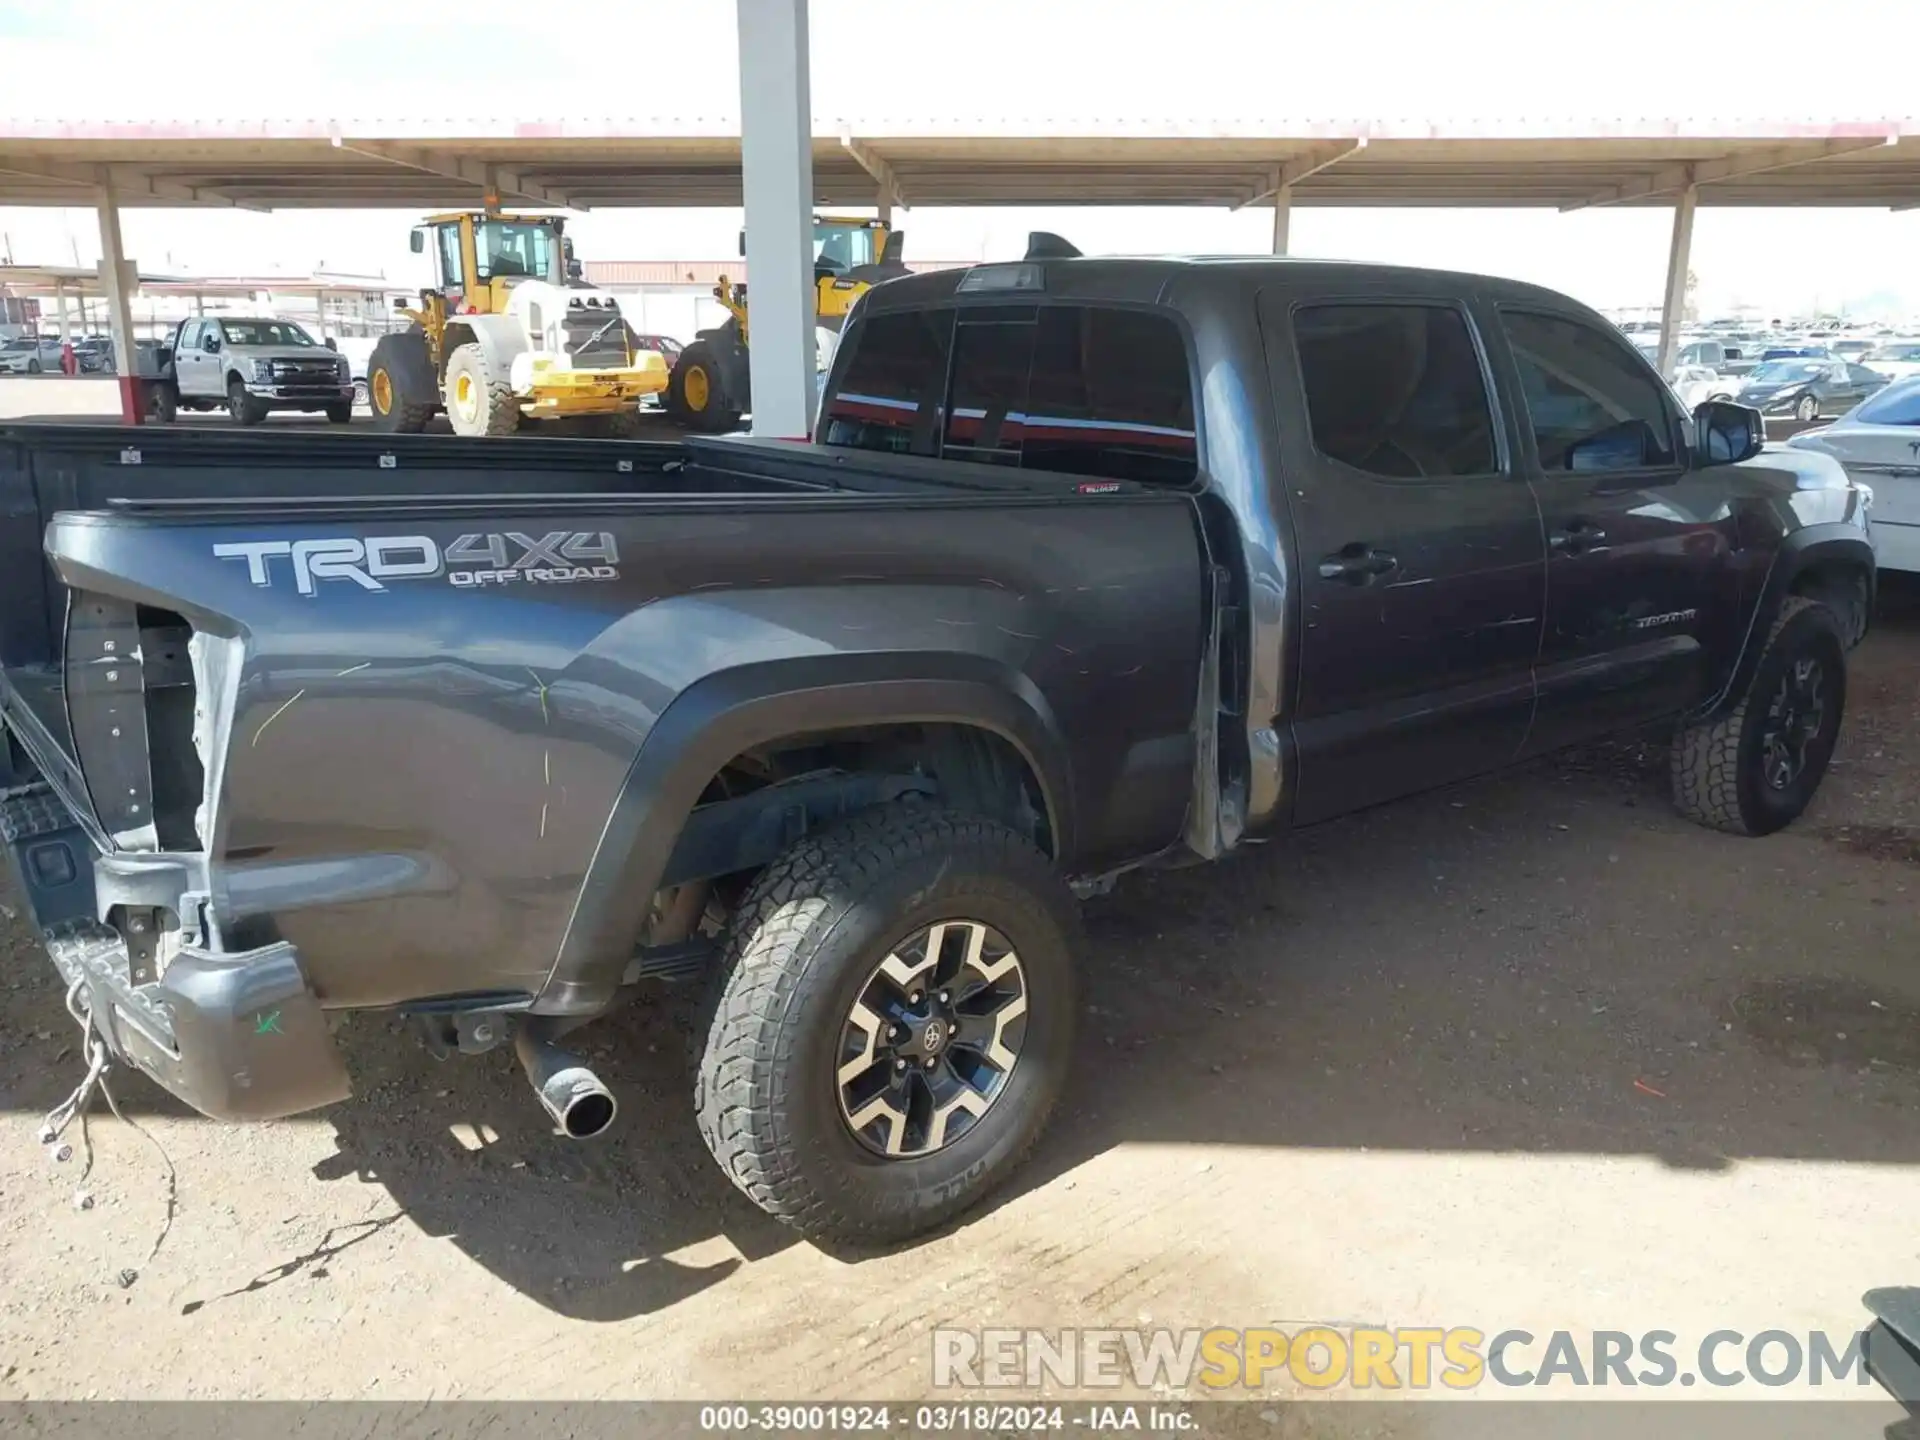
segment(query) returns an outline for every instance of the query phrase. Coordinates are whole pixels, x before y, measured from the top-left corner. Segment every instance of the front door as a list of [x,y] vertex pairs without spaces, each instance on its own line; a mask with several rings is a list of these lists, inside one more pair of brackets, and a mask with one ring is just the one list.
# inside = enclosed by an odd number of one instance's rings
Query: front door
[[1669,716],[1704,698],[1711,655],[1732,653],[1739,587],[1729,575],[1735,536],[1723,472],[1690,472],[1677,404],[1642,357],[1617,336],[1582,316],[1502,306],[1499,319],[1524,413],[1523,450],[1547,534],[1547,618],[1537,670],[1538,710],[1526,749],[1529,754]]
[[[1291,734],[1297,757],[1293,819],[1303,824],[1494,768],[1515,758],[1528,727],[1533,702],[1531,673],[1543,612],[1545,563],[1540,521],[1531,491],[1509,462],[1507,438],[1492,409],[1485,354],[1466,309],[1442,297],[1309,301],[1291,307],[1284,289],[1261,296],[1296,552],[1299,663]],[[1307,424],[1292,421],[1304,398]]]
[[196,396],[206,393],[206,372],[209,367],[209,358],[202,347],[210,326],[206,321],[194,320],[186,322],[177,341],[174,359],[175,382],[180,395]]

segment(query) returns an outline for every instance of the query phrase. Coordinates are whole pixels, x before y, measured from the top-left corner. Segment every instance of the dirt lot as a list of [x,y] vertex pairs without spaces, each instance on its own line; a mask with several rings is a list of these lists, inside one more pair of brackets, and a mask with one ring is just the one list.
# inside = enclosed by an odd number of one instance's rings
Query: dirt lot
[[1784,836],[1748,842],[1692,829],[1666,808],[1662,746],[1612,746],[1342,821],[1206,869],[1134,879],[1088,910],[1084,1024],[1071,1096],[1029,1169],[989,1208],[950,1232],[887,1255],[832,1255],[794,1240],[733,1193],[709,1162],[689,1118],[685,996],[670,992],[587,1035],[624,1108],[608,1141],[572,1146],[550,1136],[506,1053],[436,1065],[395,1022],[361,1018],[347,1030],[356,1098],[316,1118],[229,1129],[194,1118],[135,1076],[118,1091],[177,1166],[177,1215],[156,1255],[169,1190],[159,1154],[125,1125],[96,1119],[92,1209],[75,1208],[76,1162],[54,1166],[33,1138],[42,1114],[77,1078],[73,1031],[33,939],[11,920],[0,968],[0,1396],[922,1397],[930,1388],[929,1326],[1364,1323],[1502,1328],[1854,1331],[1862,1290],[1916,1277],[1920,1075],[1920,591],[1894,593],[1857,662],[1841,754],[1813,813]]

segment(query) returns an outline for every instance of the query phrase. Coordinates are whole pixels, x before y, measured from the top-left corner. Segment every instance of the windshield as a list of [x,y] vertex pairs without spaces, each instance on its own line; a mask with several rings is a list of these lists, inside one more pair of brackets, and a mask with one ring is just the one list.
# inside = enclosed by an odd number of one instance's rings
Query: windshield
[[476,226],[476,261],[479,279],[486,280],[496,277],[549,279],[554,249],[553,230],[545,223],[489,219]]
[[1862,356],[1862,362],[1870,365],[1874,361],[1893,361],[1920,362],[1920,343],[1903,343],[1882,346],[1871,350]]
[[816,221],[814,227],[814,257],[816,265],[825,264],[839,273],[874,263],[874,230],[863,223],[848,223]]
[[1780,383],[1815,379],[1825,373],[1827,367],[1818,361],[1802,360],[1784,360],[1763,364],[1755,368],[1748,378],[1752,383]]
[[268,346],[313,347],[316,343],[306,331],[293,322],[273,320],[229,321],[220,322],[225,340],[228,344],[243,346]]
[[29,350],[35,348],[39,342],[32,338],[23,337],[7,341],[2,348],[9,351]]

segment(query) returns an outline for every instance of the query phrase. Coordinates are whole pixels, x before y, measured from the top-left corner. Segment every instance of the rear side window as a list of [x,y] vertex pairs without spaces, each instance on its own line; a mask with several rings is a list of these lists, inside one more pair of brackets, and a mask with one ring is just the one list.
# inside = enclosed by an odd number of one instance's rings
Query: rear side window
[[1158,485],[1184,485],[1197,475],[1197,445],[1193,394],[1185,344],[1178,327],[1169,317],[1138,311],[1065,306],[1043,309],[1035,345],[1023,454],[1025,467],[1075,474],[1111,477]]
[[851,448],[926,455],[935,453],[940,434],[942,400],[953,321],[952,311],[882,312],[859,323],[852,352],[823,408],[822,441],[827,444]]
[[1356,470],[1388,478],[1456,477],[1492,474],[1498,470],[1490,408],[1480,358],[1462,313],[1448,306],[1418,304],[1305,305],[1294,312],[1294,329],[1314,444],[1321,453]]
[[1894,426],[1920,426],[1920,382],[1890,387],[1869,398],[1855,410],[1852,419],[1858,422]]
[[[894,312],[863,320],[850,340],[854,347],[824,408],[823,444],[927,454],[1028,469],[1166,485],[1191,483],[1198,469],[1194,404],[1186,348],[1178,326],[1166,315],[1091,306],[973,306],[954,311]],[[941,383],[922,389],[936,353],[946,366],[944,405]],[[937,344],[907,339],[924,333],[937,337]]]
[[1503,312],[1502,320],[1516,363],[1542,470],[1547,471],[1603,471],[1672,466],[1676,463],[1671,412],[1654,377],[1619,340],[1588,324],[1562,317],[1528,312]]

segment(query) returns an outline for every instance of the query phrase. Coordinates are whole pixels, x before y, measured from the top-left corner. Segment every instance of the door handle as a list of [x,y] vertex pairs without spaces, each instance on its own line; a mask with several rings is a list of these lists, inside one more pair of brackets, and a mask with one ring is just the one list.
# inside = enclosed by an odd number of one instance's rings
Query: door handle
[[1378,550],[1362,542],[1353,542],[1319,562],[1318,573],[1322,579],[1344,581],[1351,584],[1364,584],[1397,568],[1399,563],[1394,555]]
[[1556,552],[1577,555],[1603,546],[1607,532],[1590,521],[1578,518],[1569,521],[1564,530],[1552,533],[1549,537],[1549,548]]

